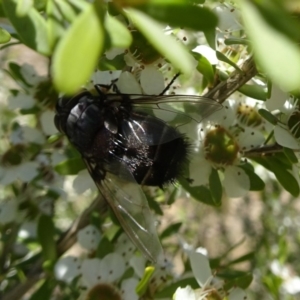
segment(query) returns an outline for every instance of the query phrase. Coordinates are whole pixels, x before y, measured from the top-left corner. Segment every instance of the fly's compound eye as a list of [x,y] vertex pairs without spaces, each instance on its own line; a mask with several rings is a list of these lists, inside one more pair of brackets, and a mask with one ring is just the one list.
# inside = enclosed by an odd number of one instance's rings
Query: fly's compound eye
[[56,114],[54,120],[55,125],[58,130],[63,133],[66,133],[66,123],[68,119],[70,113],[75,106],[78,105],[78,109],[82,111],[84,110],[87,102],[91,97],[91,96],[90,92],[84,91],[75,96],[71,97],[63,97],[59,98],[56,107]]

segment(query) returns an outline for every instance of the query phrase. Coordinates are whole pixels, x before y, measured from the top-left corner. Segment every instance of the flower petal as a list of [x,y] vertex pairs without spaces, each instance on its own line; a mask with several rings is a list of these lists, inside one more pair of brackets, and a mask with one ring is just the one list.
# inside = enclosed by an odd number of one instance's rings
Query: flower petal
[[247,299],[247,295],[246,295],[245,291],[240,288],[234,288],[233,290],[229,292],[228,299],[229,300],[243,300]]
[[56,263],[54,269],[54,274],[57,280],[59,280],[63,281],[67,283],[71,283],[73,279],[79,275],[80,273],[81,264],[80,259],[79,261],[77,257],[69,256],[65,256],[67,257],[60,258]]
[[116,84],[121,93],[130,94],[142,94],[142,90],[141,87],[132,73],[126,72],[122,72]]
[[193,251],[192,250],[189,254],[189,256],[190,262],[193,273],[198,283],[201,287],[203,287],[209,278],[212,277],[212,272],[210,267],[208,258],[204,255],[201,253]]
[[299,149],[300,147],[299,143],[297,141],[291,134],[288,130],[285,129],[278,125],[274,127],[274,136],[276,140],[276,142],[282,146],[287,147],[293,149]]
[[85,249],[92,251],[96,250],[101,238],[101,236],[99,230],[93,225],[89,225],[81,229],[77,234],[77,240],[80,245]]
[[52,135],[57,133],[58,131],[53,121],[54,119],[55,114],[54,111],[50,111],[49,110],[45,111],[41,114],[40,119],[42,129],[45,135]]
[[0,224],[2,224],[4,225],[13,221],[16,220],[17,215],[17,211],[18,207],[17,202],[14,200],[9,200],[11,201],[7,201],[0,203]]
[[239,144],[239,145],[242,149],[244,151],[250,150],[263,144],[265,140],[265,139],[261,131],[258,130],[253,128],[245,127],[243,132],[239,133],[237,140]]
[[20,165],[18,169],[18,178],[23,181],[26,182],[28,182],[35,178],[38,174],[38,170],[39,165],[37,162],[31,161],[30,162],[26,162]]
[[249,191],[250,187],[250,180],[248,176],[243,169],[233,166],[231,166],[226,168],[224,174],[225,178],[223,182],[225,189],[226,192],[228,196],[233,198],[237,197],[241,197],[243,196]]
[[193,158],[189,166],[189,175],[192,180],[191,186],[195,186],[206,185],[208,182],[209,176],[211,172],[212,168],[211,164],[204,158]]
[[121,287],[122,299],[125,300],[138,300],[139,298],[135,291],[135,289],[138,284],[138,280],[134,278],[130,278],[122,281]]
[[95,259],[86,259],[82,262],[81,271],[82,277],[82,281],[87,288],[89,288],[106,279],[107,278],[104,278],[103,274],[107,272],[107,271],[103,265],[101,260],[97,258],[93,258]]
[[181,299],[188,300],[197,300],[196,297],[196,295],[194,291],[190,286],[187,286],[183,288],[180,287],[178,288],[177,289],[173,296],[173,300],[183,300]]
[[113,282],[118,279],[122,276],[125,270],[125,262],[123,258],[117,253],[110,253],[103,258],[103,263],[104,261],[107,265],[108,269],[108,276],[107,278],[108,282]]
[[163,74],[153,66],[146,66],[141,72],[140,78],[140,82],[142,87],[145,94],[150,95],[157,95],[161,93],[164,89],[165,87]]

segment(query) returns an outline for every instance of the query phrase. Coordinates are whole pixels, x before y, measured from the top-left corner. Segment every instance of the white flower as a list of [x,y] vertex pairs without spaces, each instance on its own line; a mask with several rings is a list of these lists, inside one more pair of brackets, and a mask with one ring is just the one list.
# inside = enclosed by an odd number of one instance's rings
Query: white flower
[[45,137],[43,133],[39,130],[38,129],[27,126],[23,126],[18,128],[11,133],[10,140],[12,144],[29,143],[33,143],[41,145],[45,143]]
[[107,283],[113,283],[120,279],[123,274],[125,270],[125,262],[123,258],[119,254],[115,253],[110,253],[102,259],[95,258],[91,259],[87,259],[83,260],[81,273],[82,277],[82,285],[88,288],[92,288],[95,285],[102,282]]
[[285,116],[282,116],[281,120],[277,124],[274,129],[274,136],[277,143],[284,147],[295,149],[300,149],[300,112],[298,108],[298,101],[294,101],[293,99],[289,99],[285,104],[285,109],[284,107]]
[[17,170],[18,174],[18,176],[17,176],[20,180],[24,182],[28,182],[35,178],[38,174],[38,170],[39,165],[37,162],[33,161],[28,161],[30,162],[25,162],[18,166]]
[[22,224],[20,230],[19,228],[18,236],[23,239],[34,238],[38,237],[37,236],[37,222],[35,221],[27,221]]
[[107,51],[106,51],[105,55],[107,59],[112,60],[118,55],[122,54],[126,51],[125,50],[124,48],[113,48],[111,49]]
[[29,109],[33,107],[35,103],[35,102],[34,98],[30,95],[22,94],[23,93],[19,93],[15,96],[11,95],[8,97],[8,107],[10,110],[21,109]]
[[54,111],[52,111],[46,110],[48,111],[44,111],[40,116],[40,120],[42,129],[45,135],[52,135],[57,133],[58,131],[55,125],[53,120],[55,115]]
[[53,207],[54,209],[53,199],[49,198],[44,198],[46,199],[42,199],[39,203],[38,206],[41,213],[49,216],[53,215]]
[[119,78],[121,71],[100,71],[98,70],[92,74],[91,82],[95,85],[96,84],[100,84],[109,86],[111,83],[113,81]]
[[39,165],[38,163],[33,161],[28,161],[30,162],[25,162],[20,164],[20,165],[0,168],[0,184],[4,185],[8,185],[15,181],[15,180],[19,179],[24,182],[29,182],[33,179],[38,175],[38,169]]
[[140,83],[143,90],[144,94],[151,95],[158,95],[163,91],[165,87],[163,74],[156,68],[154,66],[150,65],[151,66],[145,66],[145,68],[141,71],[140,78]]
[[97,299],[100,295],[109,299],[113,299],[132,300],[139,299],[135,292],[135,288],[137,284],[137,280],[132,278],[122,281],[120,290],[118,287],[121,278],[125,271],[125,262],[121,255],[114,253],[110,253],[102,259],[95,258],[93,259],[85,259],[82,264],[81,276],[80,283],[86,290],[82,292],[79,299]]
[[80,195],[84,193],[89,190],[93,191],[97,190],[97,188],[88,171],[89,170],[84,169],[79,172],[78,173],[74,178],[73,183],[72,185],[74,190],[77,195]]
[[283,264],[277,260],[273,260],[270,265],[270,269],[274,274],[282,279],[281,288],[287,293],[293,295],[300,293],[300,277],[294,274],[293,270],[289,267],[288,266]]
[[71,283],[74,279],[75,278],[80,275],[81,271],[81,262],[77,257],[67,256],[59,259],[56,263],[54,269],[54,273],[57,280],[59,280],[63,281],[67,283]]
[[137,80],[132,73],[126,72],[122,72],[116,84],[118,88],[121,93],[130,94],[142,94],[142,89],[140,85]]
[[38,74],[32,65],[26,63],[22,65],[21,64],[20,72],[24,78],[25,78],[26,82],[32,86],[36,86],[37,85],[44,80],[45,80],[45,77]]
[[23,133],[24,141],[31,143],[34,143],[42,145],[45,143],[45,137],[41,131],[35,128],[27,127],[29,126],[24,126],[22,129]]
[[189,168],[189,172],[192,186],[207,185],[211,173],[213,168],[223,172],[224,176],[223,184],[226,192],[229,197],[240,197],[245,195],[250,188],[250,181],[248,176],[245,171],[241,168],[242,162],[243,152],[261,145],[264,141],[263,135],[256,129],[246,127],[236,126],[236,118],[233,110],[227,101],[222,109],[212,114],[208,120],[204,120],[202,125],[198,126],[198,137],[192,139],[196,140],[196,144]]
[[243,28],[240,22],[241,17],[239,12],[234,6],[227,4],[218,4],[213,10],[217,15],[219,19],[218,27],[221,31],[226,32],[231,32],[239,30]]
[[118,238],[116,243],[115,244],[115,252],[121,255],[125,261],[126,265],[129,264],[129,260],[131,259],[133,253],[135,252],[136,248],[128,237],[125,233],[122,233]]
[[134,278],[130,278],[122,281],[120,291],[122,295],[122,300],[138,300],[139,298],[135,291],[135,289],[138,284],[138,280]]
[[210,268],[209,261],[206,256],[199,252],[193,251],[189,251],[190,264],[192,268],[193,274],[198,283],[200,287],[199,289],[193,290],[189,287],[182,289],[177,289],[176,293],[174,294],[173,299],[178,300],[180,295],[184,295],[188,298],[183,298],[181,299],[196,300],[201,300],[216,299],[220,300],[224,299],[229,300],[243,300],[247,299],[245,292],[239,288],[234,288],[229,291],[224,290],[224,282],[214,277]]
[[199,300],[202,298],[198,299],[197,299],[196,294],[196,292],[189,286],[184,287],[186,288],[180,288],[182,287],[177,288],[177,289],[174,295],[173,296],[173,300],[183,300],[181,299],[187,300]]
[[285,92],[280,89],[280,87],[279,87],[273,83],[272,86],[271,95],[269,99],[267,99],[266,104],[266,108],[270,111],[278,110],[282,111],[283,108],[284,110],[284,105],[286,101],[289,97],[288,93]]
[[199,45],[192,50],[192,51],[198,53],[202,55],[213,65],[217,65],[219,61],[216,54],[216,51],[210,47],[206,45]]
[[80,245],[85,249],[92,251],[96,250],[101,239],[101,235],[98,229],[93,225],[89,225],[78,231],[77,236],[77,240]]
[[0,203],[0,224],[4,225],[17,220],[18,212],[18,204],[16,200],[10,200],[8,201],[7,201]]

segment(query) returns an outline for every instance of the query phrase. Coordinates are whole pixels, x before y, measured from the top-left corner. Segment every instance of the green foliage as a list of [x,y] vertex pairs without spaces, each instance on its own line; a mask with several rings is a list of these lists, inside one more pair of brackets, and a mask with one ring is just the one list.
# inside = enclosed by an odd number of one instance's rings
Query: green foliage
[[41,215],[39,219],[38,226],[38,238],[41,245],[44,258],[45,261],[50,261],[54,262],[56,258],[57,254],[56,253],[56,247],[54,238],[55,232],[54,224],[53,223],[53,219],[50,217],[45,215]]
[[60,174],[63,175],[73,175],[77,174],[82,170],[86,168],[86,167],[82,159],[83,158],[77,157],[79,158],[72,158],[62,162],[55,166],[55,171]]
[[[0,28],[0,40],[3,62],[3,81],[1,85],[0,202],[0,298],[5,300],[26,297],[31,300],[61,296],[65,299],[77,298],[84,275],[79,266],[74,272],[74,278],[58,278],[57,266],[61,256],[76,242],[77,232],[89,223],[101,229],[102,238],[94,249],[86,249],[76,257],[82,263],[94,258],[95,265],[100,262],[108,277],[114,274],[114,262],[104,260],[114,255],[125,265],[123,274],[111,284],[118,290],[128,280],[141,278],[136,287],[137,294],[148,299],[172,298],[178,287],[188,287],[203,292],[188,257],[200,246],[207,248],[211,272],[224,281],[219,290],[212,290],[217,293],[224,289],[227,294],[236,288],[247,289],[254,299],[276,298],[286,300],[292,297],[285,284],[300,273],[297,261],[300,240],[298,232],[299,160],[299,112],[300,52],[298,44],[300,36],[298,15],[282,1],[253,1],[239,0],[236,8],[225,2],[182,0],[118,1],[50,0],[32,1],[12,0],[0,2],[0,14],[3,21]],[[163,120],[183,133],[188,145],[188,163],[173,181],[173,187],[144,188],[151,211],[163,221],[157,227],[159,239],[164,241],[164,248],[180,262],[181,276],[170,272],[167,267],[148,267],[144,257],[135,255],[138,250],[128,239],[117,245],[124,230],[115,216],[105,217],[105,209],[96,202],[90,203],[91,193],[82,178],[76,176],[78,187],[64,175],[76,175],[86,167],[80,155],[61,134],[51,128],[58,94],[74,95],[83,88],[90,90],[92,84],[109,84],[121,73],[134,81],[126,84],[128,88],[137,87],[144,94],[148,87],[155,88],[158,78],[164,78],[160,88],[167,85],[178,71],[182,76],[175,80],[166,94],[184,94],[188,85],[190,95],[201,90],[205,97],[183,95],[178,98],[165,97],[160,104],[150,91],[153,111],[140,102],[139,109]],[[119,210],[134,206],[121,217],[131,220],[141,232],[149,231],[135,220],[132,211],[147,209],[142,203],[135,204],[129,190],[114,181],[104,194]],[[22,44],[47,58],[45,76],[41,76],[29,67],[36,63],[35,58],[23,65],[16,60],[25,51],[14,52],[14,44]],[[119,125],[115,112],[125,118],[131,113],[123,102],[119,108],[118,98],[111,107],[111,116],[103,115],[104,122],[101,128],[111,134],[110,123]],[[293,94],[293,99],[273,99],[277,94],[271,94],[272,83]],[[114,175],[127,179],[132,185],[136,184],[133,170],[137,159],[124,174],[118,169]],[[127,154],[115,160],[123,168],[133,149],[129,146]],[[103,174],[110,172],[110,159],[105,158],[105,170]],[[210,47],[211,53],[197,51],[200,45]],[[246,67],[252,53],[255,61],[250,69]],[[251,287],[254,271],[256,275],[256,290]],[[161,139],[166,143],[173,139],[162,134]],[[66,263],[63,267],[69,272],[73,268]],[[253,122],[253,111],[260,121]],[[236,202],[229,197],[244,197]],[[138,139],[144,129],[142,125],[137,135]],[[242,242],[235,242],[239,235],[243,236]],[[118,155],[111,148],[110,155]],[[232,95],[236,90],[243,94]],[[43,280],[34,281],[42,275]],[[96,214],[91,215],[96,206]],[[218,294],[218,299],[226,299]]]
[[18,34],[19,39],[26,45],[31,48],[42,54],[46,55],[50,55],[50,48],[48,43],[47,34],[47,25],[45,20],[40,14],[34,7],[27,7],[25,12],[22,10],[21,12],[17,10],[17,4],[21,1],[13,0],[11,1],[3,1],[2,3],[5,13],[6,17],[10,20]]
[[[246,29],[251,41],[255,56],[258,62],[268,74],[271,79],[288,91],[299,90],[300,72],[299,74],[300,64],[300,51],[295,42],[299,39],[299,24],[290,16],[286,13],[279,1],[266,1],[262,3],[256,2],[255,4],[242,0],[240,3]],[[276,51],[269,50],[276,49]]]
[[[104,40],[103,18],[104,12],[101,5],[96,5],[96,1],[94,5],[89,5],[72,24],[66,33],[63,39],[58,43],[57,48],[53,56],[52,73],[54,83],[57,89],[65,93],[70,95],[74,93],[78,90],[78,87],[85,83],[89,78],[97,63],[100,54],[103,52]],[[81,53],[89,53],[88,59]]]

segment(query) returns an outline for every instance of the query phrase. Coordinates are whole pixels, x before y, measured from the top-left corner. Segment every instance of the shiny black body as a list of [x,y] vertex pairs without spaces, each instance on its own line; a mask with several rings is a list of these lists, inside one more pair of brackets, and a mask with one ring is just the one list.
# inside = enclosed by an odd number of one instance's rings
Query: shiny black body
[[131,99],[126,95],[107,95],[100,92],[99,96],[95,96],[88,92],[84,92],[68,100],[65,99],[61,100],[71,102],[64,108],[57,107],[57,114],[55,118],[55,123],[58,129],[66,134],[71,142],[85,158],[95,160],[102,171],[103,176],[106,171],[116,174],[119,172],[118,168],[114,169],[116,161],[125,164],[137,183],[142,185],[162,187],[165,183],[174,182],[182,170],[184,164],[187,160],[188,150],[188,144],[183,135],[160,119],[140,111],[134,111],[131,103]]
[[[73,97],[59,99],[56,109],[55,124],[59,131],[64,133],[81,154],[89,172],[100,192],[109,204],[123,228],[137,248],[150,260],[155,263],[163,263],[163,250],[156,232],[155,223],[146,198],[141,186],[162,186],[170,182],[174,182],[181,174],[187,161],[190,147],[184,135],[177,129],[190,121],[202,122],[200,121],[223,106],[205,97],[185,95],[166,95],[152,96],[140,95],[108,94],[102,93],[100,85],[96,85],[97,95],[85,91]],[[162,112],[164,116],[170,114],[176,119],[175,127],[155,116],[155,112]],[[187,116],[184,112],[187,105],[193,116]]]

